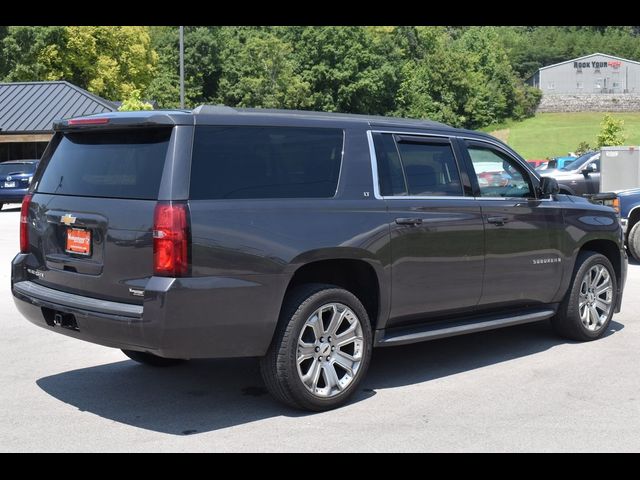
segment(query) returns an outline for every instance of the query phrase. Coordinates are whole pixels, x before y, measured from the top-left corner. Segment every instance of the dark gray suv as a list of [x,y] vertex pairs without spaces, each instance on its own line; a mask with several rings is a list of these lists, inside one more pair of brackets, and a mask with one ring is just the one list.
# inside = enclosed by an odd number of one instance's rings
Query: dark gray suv
[[557,193],[556,181],[540,178],[518,154],[492,136],[426,121],[294,111],[244,110],[205,106],[192,111],[159,111],[104,114],[56,122],[55,135],[43,157],[21,209],[20,252],[12,262],[12,290],[18,310],[30,321],[54,332],[116,348],[140,363],[161,366],[192,358],[221,357],[260,357],[261,371],[270,393],[291,406],[324,411],[345,403],[365,375],[374,347],[399,345],[548,319],[563,336],[579,340],[600,338],[620,306],[627,265],[620,224],[613,209]]

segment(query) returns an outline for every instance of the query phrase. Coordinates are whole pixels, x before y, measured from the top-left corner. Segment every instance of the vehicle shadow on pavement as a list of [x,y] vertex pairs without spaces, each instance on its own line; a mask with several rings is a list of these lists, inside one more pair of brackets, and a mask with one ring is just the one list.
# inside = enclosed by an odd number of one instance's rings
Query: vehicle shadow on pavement
[[[401,347],[380,348],[375,351],[371,368],[368,376],[363,382],[366,387],[378,389],[402,386],[424,382],[531,355],[543,352],[553,347],[574,342],[561,338],[555,334],[549,322],[538,322],[519,326],[442,339],[430,342],[414,344]],[[604,337],[608,336],[623,329],[624,325],[612,320]]]
[[[37,383],[42,390],[56,398],[81,410],[118,422],[145,429],[176,435],[188,435],[211,431],[283,415],[293,417],[309,415],[280,405],[268,395],[261,380],[256,359],[225,359],[221,360],[194,360],[176,367],[161,369],[139,365],[129,360],[66,372],[39,379]],[[370,370],[351,403],[365,401],[381,389],[421,383],[538,353],[567,342],[555,336],[547,322],[532,324],[412,345],[375,350]],[[607,336],[625,327],[621,323],[611,322]]]

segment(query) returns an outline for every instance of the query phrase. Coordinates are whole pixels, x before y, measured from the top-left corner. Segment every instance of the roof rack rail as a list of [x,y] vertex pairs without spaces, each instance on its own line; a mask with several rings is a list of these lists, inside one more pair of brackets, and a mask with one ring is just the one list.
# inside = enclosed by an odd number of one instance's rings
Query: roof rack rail
[[197,107],[192,112],[197,115],[200,114],[221,114],[238,113],[236,109],[225,105],[220,104],[218,105],[201,105]]

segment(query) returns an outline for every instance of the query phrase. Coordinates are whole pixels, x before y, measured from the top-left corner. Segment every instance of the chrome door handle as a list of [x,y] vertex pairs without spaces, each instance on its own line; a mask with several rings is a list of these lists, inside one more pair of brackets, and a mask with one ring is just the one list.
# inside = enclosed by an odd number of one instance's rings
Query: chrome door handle
[[508,218],[506,217],[495,216],[493,217],[488,217],[487,220],[488,223],[494,224],[498,226],[503,226],[508,222]]
[[422,219],[420,218],[396,218],[395,220],[396,224],[401,225],[417,226],[423,223]]

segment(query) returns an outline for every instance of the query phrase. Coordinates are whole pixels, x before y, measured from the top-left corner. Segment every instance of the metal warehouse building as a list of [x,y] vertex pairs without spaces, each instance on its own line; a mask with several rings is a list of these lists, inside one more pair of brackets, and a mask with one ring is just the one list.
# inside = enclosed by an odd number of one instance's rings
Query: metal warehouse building
[[116,105],[83,89],[65,81],[52,81],[48,82],[30,82],[0,83],[0,161],[40,158],[53,133],[52,124],[54,120],[96,113],[111,112],[117,109]]
[[525,82],[542,90],[544,95],[564,94],[631,93],[640,94],[640,62],[599,53],[589,55],[543,67]]

